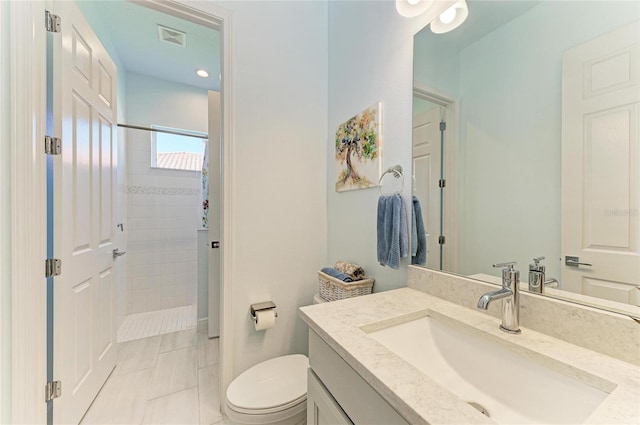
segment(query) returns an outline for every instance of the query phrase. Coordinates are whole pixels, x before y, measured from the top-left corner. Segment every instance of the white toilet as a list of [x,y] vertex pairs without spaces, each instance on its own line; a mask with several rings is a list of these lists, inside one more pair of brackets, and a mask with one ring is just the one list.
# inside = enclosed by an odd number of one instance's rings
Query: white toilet
[[[256,365],[247,370],[240,375],[229,385],[226,395],[226,414],[232,422],[249,425],[301,425],[306,423],[307,377],[307,372],[309,365],[308,358],[301,354],[295,354],[270,359]],[[317,293],[313,300],[314,304],[325,302]]]
[[230,420],[239,424],[290,425],[305,424],[306,418],[307,381],[308,358],[301,354],[295,354],[274,358],[260,363],[245,371],[234,380],[227,389],[226,398],[226,413]]

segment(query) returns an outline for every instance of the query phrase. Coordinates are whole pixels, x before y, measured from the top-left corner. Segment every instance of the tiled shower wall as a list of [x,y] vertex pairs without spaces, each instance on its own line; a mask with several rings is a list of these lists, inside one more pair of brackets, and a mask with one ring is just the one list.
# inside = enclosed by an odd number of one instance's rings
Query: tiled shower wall
[[196,230],[199,226],[200,172],[150,168],[150,132],[129,129],[127,134],[128,172],[128,268],[127,273],[128,305],[127,312],[131,314],[191,305],[196,302],[197,276]]

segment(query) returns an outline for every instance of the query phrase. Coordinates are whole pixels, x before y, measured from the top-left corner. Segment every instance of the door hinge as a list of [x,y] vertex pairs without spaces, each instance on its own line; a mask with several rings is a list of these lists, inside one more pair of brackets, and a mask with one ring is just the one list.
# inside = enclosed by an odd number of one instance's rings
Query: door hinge
[[58,276],[61,274],[61,260],[57,259],[46,259],[45,262],[45,277],[47,278],[51,277]]
[[440,179],[439,182],[439,187],[441,188],[445,188],[446,186],[446,180],[444,179]]
[[61,381],[53,381],[47,383],[45,389],[45,401],[47,402],[61,396]]
[[445,131],[447,126],[446,123],[447,122],[442,121],[441,123],[440,121],[440,125],[439,127],[440,131]]
[[444,245],[445,243],[445,236],[439,236],[438,241],[438,242],[440,245]]
[[48,32],[52,32],[56,33],[60,32],[61,20],[60,16],[56,15],[52,13],[45,9],[45,27]]
[[56,137],[45,135],[45,153],[48,155],[60,155],[62,152],[62,143],[61,139]]

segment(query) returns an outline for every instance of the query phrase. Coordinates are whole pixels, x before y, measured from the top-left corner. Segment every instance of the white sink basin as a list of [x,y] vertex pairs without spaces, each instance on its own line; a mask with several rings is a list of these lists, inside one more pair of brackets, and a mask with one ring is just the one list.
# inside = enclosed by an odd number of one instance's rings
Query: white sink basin
[[466,329],[461,323],[449,322],[454,319],[432,315],[369,333],[369,337],[373,338],[463,400],[480,405],[494,422],[504,424],[582,424],[609,394],[566,375],[559,373],[496,343],[491,335],[474,328]]

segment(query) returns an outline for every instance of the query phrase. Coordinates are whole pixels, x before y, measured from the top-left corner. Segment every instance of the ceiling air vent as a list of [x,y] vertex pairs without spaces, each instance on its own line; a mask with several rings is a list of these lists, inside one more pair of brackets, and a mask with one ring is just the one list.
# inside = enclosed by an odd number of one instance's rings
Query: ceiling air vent
[[159,39],[164,42],[168,43],[182,47],[186,47],[186,33],[182,31],[174,29],[158,24],[157,26],[158,28]]

